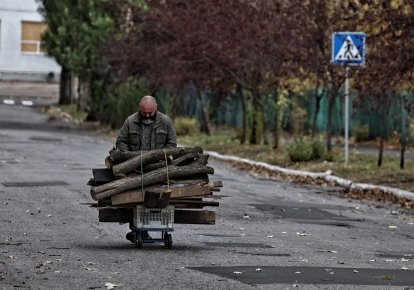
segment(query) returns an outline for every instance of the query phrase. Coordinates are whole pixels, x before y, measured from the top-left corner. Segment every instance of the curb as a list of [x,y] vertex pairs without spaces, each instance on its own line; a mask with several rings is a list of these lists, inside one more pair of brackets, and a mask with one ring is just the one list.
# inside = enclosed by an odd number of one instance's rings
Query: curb
[[400,199],[406,199],[414,202],[414,193],[412,192],[397,188],[361,183],[355,183],[349,180],[332,175],[332,171],[328,170],[325,172],[310,172],[298,170],[284,168],[266,163],[229,155],[225,155],[212,151],[205,151],[205,153],[219,160],[233,162],[239,165],[245,165],[266,170],[266,171],[281,174],[290,177],[298,177],[321,181],[322,180],[337,186],[339,186],[349,190],[370,191],[378,191],[385,194],[390,194]]

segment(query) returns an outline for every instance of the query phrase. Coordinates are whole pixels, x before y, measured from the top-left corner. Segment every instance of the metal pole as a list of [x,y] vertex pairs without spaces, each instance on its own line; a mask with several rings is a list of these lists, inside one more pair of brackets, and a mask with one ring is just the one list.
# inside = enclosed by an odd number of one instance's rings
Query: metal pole
[[349,148],[348,144],[349,134],[349,78],[348,76],[349,72],[349,68],[347,65],[345,68],[345,112],[344,116],[345,120],[345,162],[347,165],[349,158]]

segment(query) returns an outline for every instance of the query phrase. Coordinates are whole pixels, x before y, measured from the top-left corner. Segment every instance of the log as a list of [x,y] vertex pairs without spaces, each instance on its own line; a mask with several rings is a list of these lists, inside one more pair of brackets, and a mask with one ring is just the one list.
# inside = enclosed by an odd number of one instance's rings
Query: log
[[202,153],[203,149],[200,147],[196,147],[192,148],[176,148],[160,149],[148,151],[144,151],[142,155],[141,154],[135,155],[137,156],[131,158],[124,162],[113,166],[112,168],[114,175],[130,172],[136,169],[140,169],[142,163],[143,168],[148,164],[156,162],[161,160],[165,160],[165,155],[167,155],[167,159],[170,155],[174,159],[189,153]]
[[[170,166],[176,166],[187,165],[194,161],[195,159],[200,153],[196,152],[186,154],[173,160],[167,164]],[[166,166],[164,160],[159,161],[159,162],[146,165],[142,171],[147,172],[155,170]]]
[[[174,223],[179,224],[215,224],[215,212],[206,210],[175,210],[174,215]],[[133,208],[103,208],[99,210],[99,222],[108,222],[127,223],[132,222],[133,218]]]
[[92,198],[100,199],[110,197],[121,192],[129,190],[136,188],[144,187],[155,184],[163,182],[167,180],[167,169],[169,178],[183,177],[188,176],[200,174],[213,174],[214,170],[213,168],[195,163],[185,166],[171,166],[167,168],[163,168],[146,173],[141,176],[131,177],[127,177],[104,184],[100,186],[94,187],[91,188],[91,192]]
[[[182,185],[184,184],[175,184],[170,187],[171,193],[170,198],[191,197],[189,196],[205,195],[211,192],[208,186],[200,184]],[[143,203],[143,196],[142,192],[137,190],[122,192],[111,197],[112,204],[115,205],[125,204],[132,203]],[[153,186],[144,188],[144,191],[155,191],[162,192],[168,188],[157,186]]]
[[140,154],[140,151],[123,151],[114,148],[109,151],[109,155],[111,160],[113,164],[118,164],[123,162]]

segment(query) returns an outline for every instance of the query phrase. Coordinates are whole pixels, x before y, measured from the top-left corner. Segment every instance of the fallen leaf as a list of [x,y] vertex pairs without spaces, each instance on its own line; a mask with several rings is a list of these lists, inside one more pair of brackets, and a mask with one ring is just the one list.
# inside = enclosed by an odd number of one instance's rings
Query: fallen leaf
[[118,287],[118,285],[108,282],[106,283],[105,284],[106,289],[111,290],[109,289],[113,289],[117,287]]
[[385,275],[373,277],[375,279],[390,280],[392,280],[396,277],[392,275],[385,274]]
[[306,236],[308,235],[304,232],[296,232],[297,236]]

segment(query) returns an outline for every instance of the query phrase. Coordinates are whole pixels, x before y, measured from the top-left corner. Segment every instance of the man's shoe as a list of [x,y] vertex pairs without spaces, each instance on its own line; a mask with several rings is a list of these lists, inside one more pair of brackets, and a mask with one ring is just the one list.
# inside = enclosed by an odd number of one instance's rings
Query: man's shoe
[[126,234],[126,239],[130,241],[131,243],[135,243],[136,237],[136,233],[132,231]]

